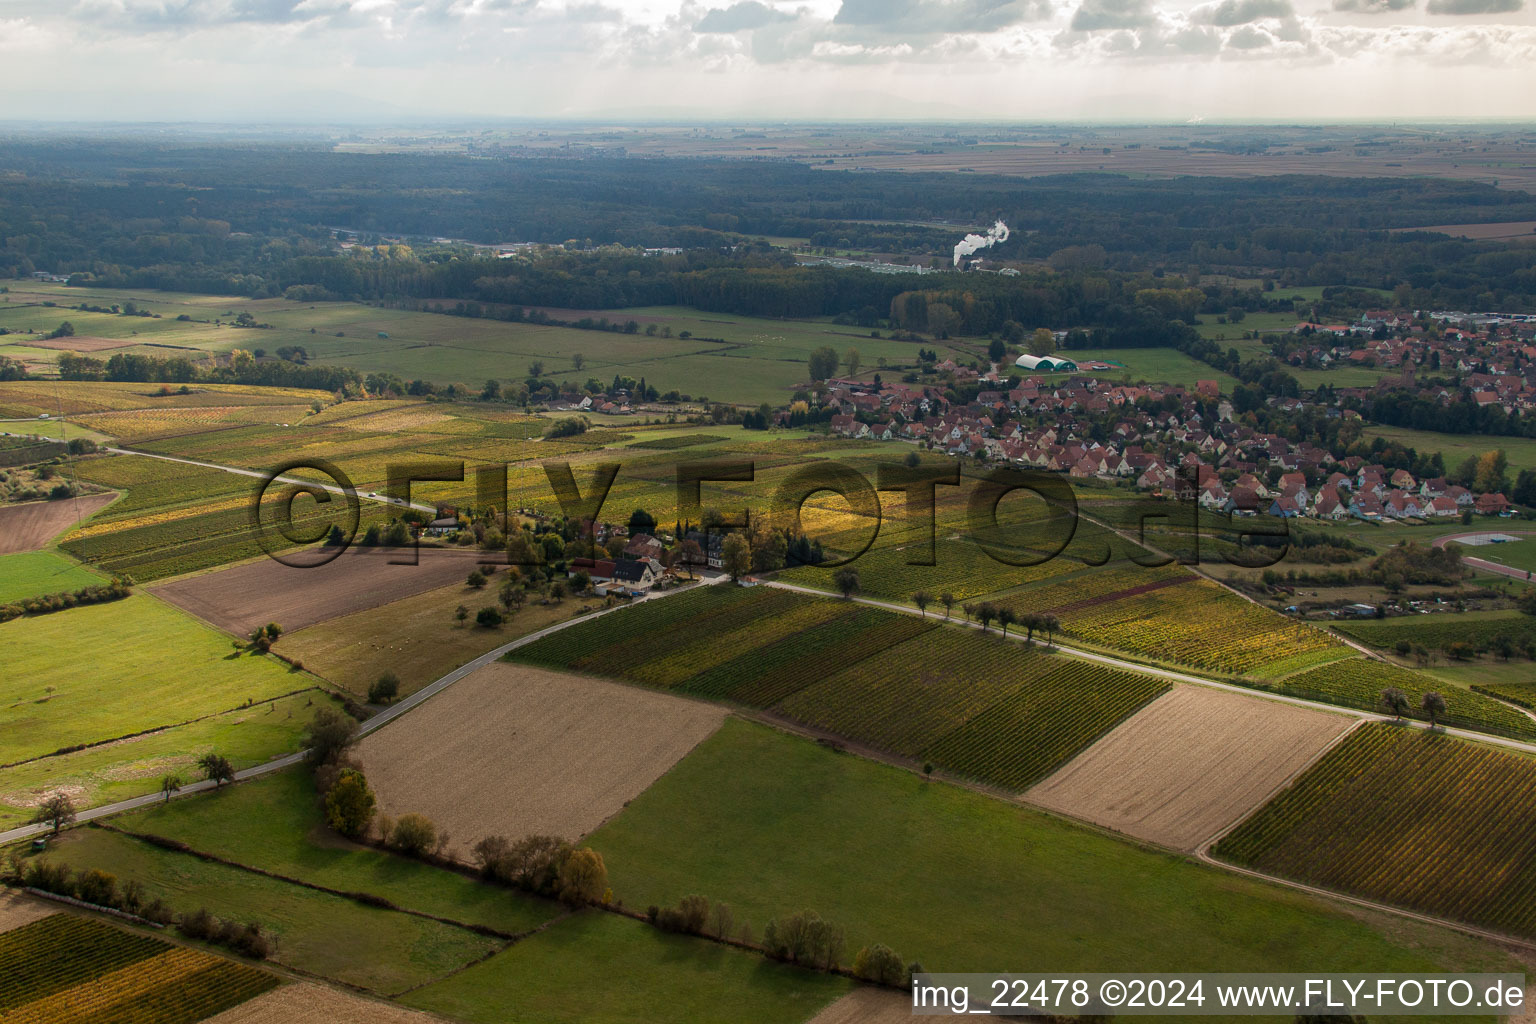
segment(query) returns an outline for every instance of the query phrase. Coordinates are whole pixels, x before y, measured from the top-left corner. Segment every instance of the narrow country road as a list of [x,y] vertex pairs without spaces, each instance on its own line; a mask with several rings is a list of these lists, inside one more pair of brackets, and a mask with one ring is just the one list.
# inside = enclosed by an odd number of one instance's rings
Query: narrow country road
[[[1175,682],[1208,687],[1262,699],[1379,722],[1395,721],[1391,716],[1218,681],[1199,676],[1131,661],[1055,642],[1051,644],[1052,648],[1080,658],[1123,670],[1147,674]],[[1497,745],[1526,753],[1536,754],[1536,743],[1510,739],[1469,730],[1440,726],[1439,732],[1465,739]],[[915,616],[922,614],[919,610],[897,603],[855,596],[852,600],[858,603]],[[822,597],[833,596],[826,591],[798,585],[779,582],[770,582],[766,585]],[[1028,640],[1019,634],[1010,634],[1009,640],[1043,646],[1043,640]],[[980,624],[949,619],[951,624],[980,630]],[[1404,721],[1404,726],[1428,729],[1428,724],[1409,719]]]
[[[129,455],[217,470],[257,479],[266,479],[268,474],[260,471],[179,457],[115,447],[104,447],[105,451],[118,455]],[[372,501],[397,507],[408,507],[421,511],[435,514],[436,508],[432,506],[372,494],[358,493],[357,497],[362,501]],[[346,492],[342,487],[286,476],[272,478],[279,482],[319,487],[328,492],[344,496]]]
[[[616,605],[611,608],[573,617],[503,644],[462,665],[361,723],[358,736],[367,735],[383,727],[478,669],[494,662],[507,653],[570,626],[621,610],[631,605]],[[76,821],[85,822],[152,805],[165,799],[164,794],[153,793],[78,811]],[[299,764],[307,752],[299,751],[235,773],[236,782],[260,777]],[[50,828],[42,824],[30,824],[0,832],[0,845],[45,834]],[[668,596],[719,582],[724,576],[702,578],[698,584],[667,591],[653,591],[634,603],[664,599]],[[171,799],[206,791],[215,787],[212,782],[204,780],[183,786]]]

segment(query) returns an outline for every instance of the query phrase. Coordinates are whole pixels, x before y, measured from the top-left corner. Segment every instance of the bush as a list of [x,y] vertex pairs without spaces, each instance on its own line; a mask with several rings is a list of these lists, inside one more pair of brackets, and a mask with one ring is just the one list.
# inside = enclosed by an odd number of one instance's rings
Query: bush
[[391,671],[385,671],[370,687],[368,693],[368,703],[381,704],[388,703],[394,700],[399,691],[400,681],[397,675]]
[[327,822],[333,829],[345,836],[356,838],[366,834],[375,813],[376,801],[362,773],[354,769],[343,769],[325,797],[325,806]]
[[467,577],[466,582],[468,586],[478,589],[485,587],[487,582],[487,577],[481,570],[475,569],[470,572]]
[[556,894],[561,901],[573,906],[578,906],[598,902],[607,886],[608,875],[601,854],[589,848],[567,849],[559,860],[557,871]]
[[114,875],[97,869],[81,870],[76,877],[75,884],[76,895],[83,901],[101,906],[111,907],[116,905],[117,895],[117,880]]
[[815,911],[805,910],[785,918],[771,920],[764,931],[764,948],[770,956],[787,962],[829,969],[835,967],[840,963],[845,941],[842,929],[824,921]]
[[219,921],[205,908],[200,908],[190,913],[181,915],[178,919],[176,927],[181,934],[190,939],[205,941],[211,941],[218,933]]
[[860,949],[854,958],[852,970],[856,976],[867,981],[894,987],[904,987],[906,983],[906,969],[900,957],[890,947],[878,943]]
[[437,830],[434,824],[424,816],[413,813],[407,813],[394,822],[389,834],[388,845],[393,849],[408,856],[423,857],[431,851],[437,842]]
[[480,609],[476,615],[476,621],[478,625],[488,628],[497,628],[504,622],[504,617],[500,610],[492,606],[487,606]]

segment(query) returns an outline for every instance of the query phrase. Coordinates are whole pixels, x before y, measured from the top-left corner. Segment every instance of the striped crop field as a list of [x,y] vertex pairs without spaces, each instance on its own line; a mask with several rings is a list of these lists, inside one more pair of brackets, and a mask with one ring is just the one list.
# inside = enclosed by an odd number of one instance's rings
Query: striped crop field
[[1314,668],[1285,678],[1266,687],[1277,692],[1368,710],[1385,711],[1380,694],[1389,687],[1402,690],[1411,705],[1410,717],[1428,719],[1420,707],[1425,690],[1441,693],[1446,703],[1446,711],[1437,718],[1444,724],[1519,738],[1536,739],[1536,722],[1522,712],[1488,696],[1437,681],[1421,673],[1364,657],[1352,657]]
[[1417,911],[1521,936],[1536,937],[1536,818],[1527,812],[1536,796],[1536,759],[1449,737],[1382,723],[1368,723],[1357,730],[1217,845],[1215,855],[1240,865]]
[[991,784],[1021,791],[1166,690],[1165,683],[1136,673],[1120,672],[915,616],[778,589],[709,586],[575,625],[513,652],[514,660],[599,674],[768,710],[809,726]]
[[0,935],[0,1018],[11,1024],[193,1024],[273,988],[279,981],[274,975],[235,962],[72,915],[56,914]]

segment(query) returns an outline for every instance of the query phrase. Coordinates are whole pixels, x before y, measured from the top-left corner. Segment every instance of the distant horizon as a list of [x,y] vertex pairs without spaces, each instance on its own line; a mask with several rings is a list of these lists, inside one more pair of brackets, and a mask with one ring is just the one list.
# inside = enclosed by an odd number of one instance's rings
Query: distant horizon
[[1536,115],[1536,12],[1521,0],[697,0],[8,0],[0,17],[0,57],[7,63],[7,108],[35,120],[145,123],[497,118],[813,119],[833,108],[856,120],[1025,120],[1270,122],[1331,113],[1327,121],[1463,120],[1472,109],[1482,118],[1522,121]]

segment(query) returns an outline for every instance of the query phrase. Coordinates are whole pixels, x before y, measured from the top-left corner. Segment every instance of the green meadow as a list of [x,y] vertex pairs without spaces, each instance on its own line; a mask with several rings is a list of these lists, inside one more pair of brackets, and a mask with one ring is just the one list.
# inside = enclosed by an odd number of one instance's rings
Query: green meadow
[[274,658],[236,652],[228,638],[154,598],[137,593],[125,599],[0,623],[0,650],[5,651],[5,670],[0,675],[0,707],[5,707],[6,727],[0,734],[0,765],[49,754],[63,747],[98,743],[183,723],[318,685],[313,675],[292,671]]
[[587,909],[517,943],[488,960],[407,996],[406,1004],[477,1024],[503,1024],[511,1007],[516,1007],[516,1020],[530,1024],[648,1024],[664,1020],[673,1024],[710,1024],[721,1021],[751,1021],[766,1024],[799,1024],[851,988],[849,980],[774,963],[748,952],[689,937],[664,933],[640,921]]
[[[1337,908],[1317,899],[1141,847],[1029,809],[827,749],[807,740],[733,718],[590,839],[606,860],[614,892],[632,906],[673,904],[690,892],[725,901],[760,933],[769,919],[808,907],[846,928],[850,950],[881,941],[931,970],[967,970],[986,963],[998,969],[1127,970],[1424,970],[1436,965],[1508,964],[1502,953],[1458,934]],[[679,844],[677,836],[709,837],[707,842]]]
[[108,582],[106,578],[49,550],[0,555],[0,605],[26,598],[75,590]]

